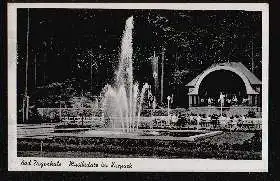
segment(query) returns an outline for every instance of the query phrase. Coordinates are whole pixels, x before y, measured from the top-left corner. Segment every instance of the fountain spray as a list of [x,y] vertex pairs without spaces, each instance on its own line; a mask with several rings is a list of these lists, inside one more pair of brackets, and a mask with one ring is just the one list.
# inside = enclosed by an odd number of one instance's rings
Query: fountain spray
[[134,83],[133,74],[133,61],[132,57],[133,53],[133,43],[132,39],[133,25],[133,18],[131,15],[126,21],[125,29],[122,36],[121,46],[121,50],[118,69],[115,73],[116,78],[115,82],[114,87],[110,86],[106,86],[106,88],[103,100],[103,109],[106,113],[111,121],[111,127],[115,129],[120,127],[123,132],[133,132],[138,130],[140,120],[140,116],[145,93],[148,90],[149,86],[147,83],[144,84],[139,95],[139,87],[138,83]]

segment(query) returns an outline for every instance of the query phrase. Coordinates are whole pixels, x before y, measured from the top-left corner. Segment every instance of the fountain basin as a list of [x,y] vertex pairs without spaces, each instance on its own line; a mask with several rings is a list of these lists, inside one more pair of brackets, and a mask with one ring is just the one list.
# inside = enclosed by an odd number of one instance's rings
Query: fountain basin
[[146,129],[139,129],[138,131],[127,133],[113,129],[108,129],[104,129],[96,130],[92,130],[86,131],[80,134],[81,137],[98,137],[113,138],[117,138],[138,139],[148,139],[169,140],[176,140],[189,141],[193,141],[217,135],[222,133],[222,131],[216,131],[194,130],[166,130],[158,129],[160,130]]

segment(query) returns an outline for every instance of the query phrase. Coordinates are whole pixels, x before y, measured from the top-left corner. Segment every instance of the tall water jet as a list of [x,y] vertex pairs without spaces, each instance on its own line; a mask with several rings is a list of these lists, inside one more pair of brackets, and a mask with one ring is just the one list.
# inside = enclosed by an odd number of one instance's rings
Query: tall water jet
[[132,61],[133,49],[132,35],[133,29],[133,17],[129,17],[126,21],[125,29],[122,36],[121,50],[118,68],[115,74],[116,78],[114,86],[107,85],[104,92],[105,92],[103,102],[103,110],[111,121],[111,127],[116,129],[117,128],[125,132],[132,132],[138,130],[141,110],[142,110],[142,104],[145,92],[149,86],[145,83],[143,87],[139,97],[138,83],[134,83],[133,76],[133,59]]
[[126,20],[125,31],[124,29],[121,45],[121,51],[119,63],[118,71],[116,71],[116,76],[117,78],[116,83],[117,87],[122,88],[120,87],[124,86],[126,90],[126,97],[128,102],[127,105],[128,106],[126,111],[128,115],[127,116],[127,126],[128,132],[131,131],[131,126],[133,119],[132,105],[133,99],[133,74],[132,61],[133,47],[132,39],[133,21],[133,17],[131,17]]

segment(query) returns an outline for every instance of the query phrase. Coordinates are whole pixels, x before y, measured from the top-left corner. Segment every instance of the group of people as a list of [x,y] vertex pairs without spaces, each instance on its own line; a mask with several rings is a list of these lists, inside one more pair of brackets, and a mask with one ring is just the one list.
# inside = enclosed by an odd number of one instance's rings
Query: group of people
[[180,114],[177,121],[181,126],[188,125],[196,125],[200,127],[203,126],[208,126],[212,125],[216,126],[219,125],[220,127],[224,127],[229,124],[235,126],[233,125],[241,124],[246,120],[247,116],[248,115],[242,115],[228,116],[224,114],[222,115],[217,115],[215,114],[211,115],[201,114],[191,114],[193,113],[185,115]]
[[215,99],[211,97],[205,98],[201,98],[200,100],[200,104],[206,106],[211,106],[215,105],[220,106],[220,105],[224,106],[228,106],[241,105],[239,104],[244,105],[248,104],[248,99],[246,98],[242,98],[238,99],[236,95],[235,95],[231,97],[227,97],[224,95],[220,95],[220,97],[216,99]]

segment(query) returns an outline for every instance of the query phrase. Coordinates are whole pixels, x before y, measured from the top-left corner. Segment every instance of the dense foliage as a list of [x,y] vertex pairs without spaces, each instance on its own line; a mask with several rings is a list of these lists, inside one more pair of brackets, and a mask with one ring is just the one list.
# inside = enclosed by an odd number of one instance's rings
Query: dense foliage
[[[254,59],[254,73],[261,79],[261,12],[239,11],[179,11],[157,10],[124,10],[52,9],[31,9],[30,15],[29,57],[28,72],[28,88],[31,101],[39,101],[42,106],[57,106],[57,100],[67,100],[74,95],[84,96],[88,92],[92,95],[98,95],[106,83],[112,83],[114,76],[114,71],[118,63],[120,50],[120,43],[125,21],[129,16],[134,15],[135,26],[133,35],[134,61],[134,70],[135,80],[142,84],[146,82],[153,84],[151,57],[154,53],[159,57],[159,64],[163,54],[165,66],[164,91],[166,95],[174,94],[176,105],[185,105],[184,98],[186,91],[184,85],[212,63],[230,61],[241,61],[247,68],[252,69],[251,60]],[[18,16],[18,90],[19,99],[18,105],[22,104],[22,96],[25,85],[26,37],[27,13],[26,9],[18,9]]]

